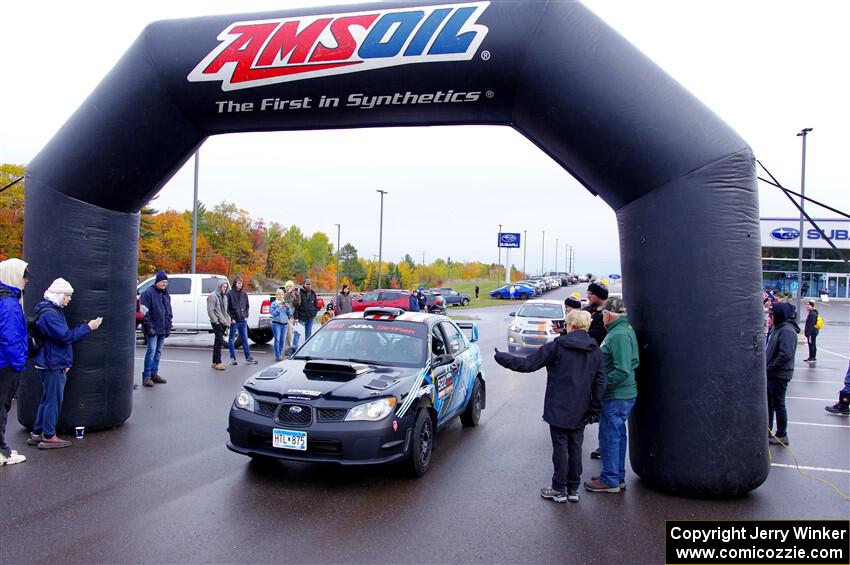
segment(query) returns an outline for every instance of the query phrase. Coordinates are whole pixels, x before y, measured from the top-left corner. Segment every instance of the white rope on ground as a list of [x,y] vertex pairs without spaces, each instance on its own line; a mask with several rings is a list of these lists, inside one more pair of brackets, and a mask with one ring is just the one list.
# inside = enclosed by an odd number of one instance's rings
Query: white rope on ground
[[[789,451],[794,461],[794,467],[786,466],[789,468],[794,468],[803,476],[810,479],[824,484],[837,493],[842,498],[845,500],[850,501],[850,495],[837,486],[833,483],[827,480],[812,476],[802,469],[814,469],[810,467],[801,467],[793,450],[789,445],[782,443],[772,430],[768,429],[769,436],[774,439],[781,442],[778,444]],[[771,451],[768,449],[769,458],[771,462],[771,466],[779,466],[784,464],[773,464]]]

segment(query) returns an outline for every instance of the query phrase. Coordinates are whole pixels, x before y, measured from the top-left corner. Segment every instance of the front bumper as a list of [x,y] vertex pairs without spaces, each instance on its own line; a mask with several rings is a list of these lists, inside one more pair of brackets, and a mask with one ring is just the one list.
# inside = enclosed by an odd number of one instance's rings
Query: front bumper
[[[347,465],[382,464],[402,459],[407,455],[412,435],[413,418],[409,416],[398,421],[397,431],[393,432],[392,423],[396,416],[391,415],[378,422],[355,421],[351,422],[340,421],[330,422],[315,421],[308,427],[296,427],[276,421],[274,417],[247,411],[231,406],[228,430],[230,440],[226,443],[229,450],[246,455],[257,455],[293,461],[318,462],[329,462]],[[307,432],[307,451],[277,448],[272,445],[272,432],[275,428]]]
[[554,340],[557,336],[548,334],[544,335],[528,334],[523,334],[521,330],[519,332],[508,330],[507,337],[507,341],[508,345],[520,349],[538,349],[542,347],[547,343]]

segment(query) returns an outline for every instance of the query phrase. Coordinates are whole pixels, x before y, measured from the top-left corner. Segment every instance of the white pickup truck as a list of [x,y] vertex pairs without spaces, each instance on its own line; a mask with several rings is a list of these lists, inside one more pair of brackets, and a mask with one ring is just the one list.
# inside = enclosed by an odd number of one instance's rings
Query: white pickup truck
[[[222,280],[229,280],[224,275],[206,274],[169,274],[168,289],[171,299],[173,318],[172,326],[174,332],[192,333],[205,332],[213,332],[207,312],[207,298],[210,293],[215,291]],[[267,344],[273,337],[270,313],[271,300],[269,294],[249,294],[248,337],[257,344]],[[138,295],[155,283],[155,277],[151,277],[138,285],[137,290]]]

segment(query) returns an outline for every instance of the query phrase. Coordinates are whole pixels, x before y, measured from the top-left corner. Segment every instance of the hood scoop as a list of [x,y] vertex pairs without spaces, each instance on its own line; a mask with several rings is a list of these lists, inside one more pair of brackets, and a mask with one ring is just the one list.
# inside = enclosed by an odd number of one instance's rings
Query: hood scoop
[[346,381],[351,380],[361,375],[372,371],[371,367],[365,364],[342,361],[324,360],[320,361],[309,361],[305,363],[303,373],[310,378],[326,379],[337,381]]
[[374,379],[370,382],[364,385],[363,384],[364,388],[381,391],[385,390],[390,387],[397,383],[399,379],[393,376],[387,375],[383,375]]
[[278,378],[286,372],[286,369],[278,367],[271,367],[264,370],[259,374],[255,378],[259,380],[272,380]]

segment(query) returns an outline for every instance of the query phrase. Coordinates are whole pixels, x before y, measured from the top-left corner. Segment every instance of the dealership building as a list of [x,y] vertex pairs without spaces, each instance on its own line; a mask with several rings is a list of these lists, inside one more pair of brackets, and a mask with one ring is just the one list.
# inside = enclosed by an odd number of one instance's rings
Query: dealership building
[[844,262],[838,252],[830,247],[823,235],[827,235],[846,257],[850,258],[850,219],[813,219],[818,228],[804,221],[802,235],[800,231],[799,218],[761,218],[761,232],[763,281],[764,288],[786,293],[796,294],[797,288],[798,256],[801,234],[803,239],[803,265],[802,286],[803,296],[818,297],[825,288],[831,298],[847,298],[850,294],[850,264]]

